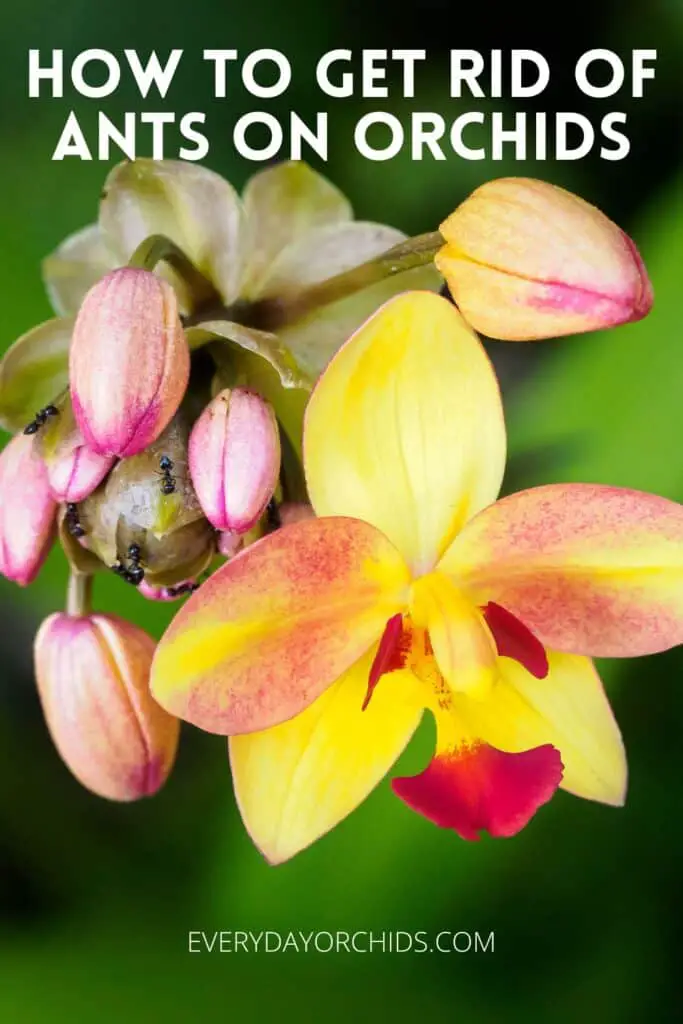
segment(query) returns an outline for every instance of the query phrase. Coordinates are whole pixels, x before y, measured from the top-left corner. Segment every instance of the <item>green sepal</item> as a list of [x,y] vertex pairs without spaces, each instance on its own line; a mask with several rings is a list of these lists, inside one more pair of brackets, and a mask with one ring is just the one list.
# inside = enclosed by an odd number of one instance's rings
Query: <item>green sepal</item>
[[9,349],[0,363],[0,425],[13,433],[24,428],[40,409],[54,401],[68,387],[68,354],[73,326],[73,318],[55,318],[37,326],[18,339]]

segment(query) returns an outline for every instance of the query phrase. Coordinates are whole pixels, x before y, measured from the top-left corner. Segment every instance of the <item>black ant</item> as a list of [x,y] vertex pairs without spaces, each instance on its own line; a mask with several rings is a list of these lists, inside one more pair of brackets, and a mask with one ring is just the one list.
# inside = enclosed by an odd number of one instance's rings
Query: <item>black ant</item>
[[266,520],[267,526],[270,531],[274,531],[280,528],[282,524],[278,505],[274,497],[272,498],[266,508]]
[[26,435],[31,435],[37,433],[40,428],[46,423],[49,417],[59,416],[59,411],[55,405],[48,405],[37,412],[34,419],[25,427],[23,433]]
[[141,549],[138,544],[134,543],[129,546],[127,554],[129,561],[129,565],[127,568],[120,560],[111,567],[113,572],[120,576],[127,582],[137,587],[144,580],[145,572],[140,564],[141,554]]
[[196,582],[186,582],[176,586],[167,588],[167,596],[173,598],[178,597],[195,592],[199,588],[200,584]]
[[127,580],[136,586],[143,581],[145,573],[140,564],[141,550],[138,544],[134,543],[129,546],[128,553],[128,557],[130,563]]
[[86,532],[80,522],[77,504],[73,503],[66,503],[66,509],[65,520],[67,529],[70,535],[77,538],[84,536]]
[[169,495],[174,493],[176,489],[176,481],[172,474],[174,464],[168,455],[164,455],[160,458],[159,465],[162,476],[161,488],[163,495]]

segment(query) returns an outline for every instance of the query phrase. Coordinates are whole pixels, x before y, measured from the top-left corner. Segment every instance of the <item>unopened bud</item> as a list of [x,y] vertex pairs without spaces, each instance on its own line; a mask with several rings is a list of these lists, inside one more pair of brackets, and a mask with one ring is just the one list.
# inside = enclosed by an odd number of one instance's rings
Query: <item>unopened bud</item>
[[94,451],[102,455],[125,457],[141,452],[161,434],[178,409],[188,383],[190,358],[173,288],[151,272],[136,268],[124,267],[107,274],[86,294],[76,320],[70,354],[70,385],[75,416],[86,444]]
[[215,532],[204,516],[190,481],[187,464],[187,437],[189,432],[182,415],[178,414],[160,438],[141,454],[118,462],[100,488],[77,508],[85,532],[84,543],[106,566],[122,565],[130,570],[129,549],[134,544],[139,550],[139,566],[143,569],[145,581],[153,587],[173,587],[199,575],[205,570],[215,552]]
[[59,415],[52,417],[38,435],[37,441],[46,466],[50,489],[55,500],[64,503],[77,503],[83,501],[96,489],[115,463],[115,457],[97,454],[86,445],[74,417],[71,403],[67,400],[59,407]]
[[447,243],[434,258],[458,307],[475,329],[487,335],[505,340],[532,340],[599,329],[641,319],[650,311],[654,295],[643,263],[633,242],[622,230],[595,207],[571,193],[543,181],[521,178],[504,178],[484,184],[468,197],[439,228]]
[[33,437],[19,434],[10,441],[0,455],[0,573],[21,585],[26,585],[32,582],[44,562],[55,535],[57,505],[50,492],[45,464],[34,449]]
[[262,515],[277,485],[280,467],[280,444],[277,422],[271,406],[256,393],[242,388],[221,391],[205,409],[192,429],[189,445],[189,469],[196,495],[207,518],[217,530],[243,533],[249,530]]
[[39,693],[48,728],[59,753],[75,777],[87,788],[106,799],[129,801],[154,794],[165,782],[174,762],[179,734],[179,721],[160,707],[150,694],[148,683],[155,642],[136,626],[109,615],[72,616],[60,613],[50,616],[41,627],[35,641],[35,665]]
[[217,541],[217,549],[219,554],[226,558],[232,558],[242,549],[245,540],[245,536],[234,531],[226,530],[218,534]]

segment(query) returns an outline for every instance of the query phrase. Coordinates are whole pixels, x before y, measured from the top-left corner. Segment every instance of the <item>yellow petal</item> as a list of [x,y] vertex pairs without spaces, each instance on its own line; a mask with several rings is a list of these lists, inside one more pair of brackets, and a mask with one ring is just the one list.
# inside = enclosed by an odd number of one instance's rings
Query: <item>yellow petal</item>
[[230,756],[236,797],[247,830],[268,861],[279,864],[311,844],[353,811],[391,768],[415,730],[422,712],[419,687],[408,671],[395,672],[383,679],[367,709],[360,711],[366,691],[372,657],[367,655],[301,714],[284,724],[253,734],[234,737],[230,740]]
[[279,339],[289,349],[306,372],[314,377],[318,376],[341,346],[361,325],[387,301],[402,292],[410,290],[430,290],[437,293],[442,283],[441,278],[433,264],[420,267],[415,267],[390,276],[344,298],[316,308],[309,313],[277,330]]
[[549,652],[550,674],[544,679],[537,679],[516,662],[506,658],[499,660],[500,678],[487,702],[467,701],[466,718],[469,727],[492,745],[504,751],[514,753],[543,744],[553,744],[560,752],[565,771],[561,787],[578,796],[614,805],[624,804],[627,776],[626,760],[621,736],[598,675],[590,659],[580,656]]
[[407,292],[387,302],[338,352],[316,386],[307,410],[304,441],[306,475],[312,502],[319,515],[349,515],[372,523],[394,542],[417,574],[429,571],[467,520],[497,496],[505,462],[505,432],[498,384],[483,347],[454,307],[444,299],[427,292]]
[[410,581],[405,563],[384,536],[365,523],[342,518],[312,519],[285,527],[245,550],[211,577],[178,613],[157,648],[151,680],[153,695],[166,710],[208,731],[229,735],[256,731],[284,722],[307,707],[367,651],[380,636],[388,619],[406,604]]

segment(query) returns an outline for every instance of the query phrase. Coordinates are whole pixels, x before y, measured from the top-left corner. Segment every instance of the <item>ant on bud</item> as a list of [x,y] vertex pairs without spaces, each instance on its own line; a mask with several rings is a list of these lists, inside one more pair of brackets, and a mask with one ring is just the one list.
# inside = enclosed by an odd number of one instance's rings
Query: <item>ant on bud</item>
[[167,596],[173,598],[192,593],[199,589],[200,584],[196,582],[186,582],[173,587],[167,588]]
[[77,504],[73,503],[67,503],[65,519],[67,529],[70,535],[76,538],[84,536],[86,532],[80,522]]
[[269,531],[274,531],[280,528],[282,525],[279,508],[275,498],[272,498],[269,502],[266,508],[266,522]]
[[37,433],[40,428],[46,423],[49,417],[59,416],[59,411],[55,405],[48,405],[37,412],[34,419],[25,427],[23,433],[26,435],[31,435]]
[[168,455],[164,455],[160,458],[159,465],[162,477],[161,488],[163,494],[168,495],[173,494],[176,489],[176,481],[172,474],[174,464]]
[[120,560],[114,564],[111,568],[113,572],[121,577],[127,582],[137,587],[144,580],[145,572],[140,563],[142,551],[139,545],[134,543],[129,546],[127,554],[129,565],[127,568]]
[[128,551],[129,567],[127,573],[127,581],[136,586],[137,586],[143,581],[145,573],[140,564],[141,554],[141,549],[138,544],[134,543],[129,546]]

